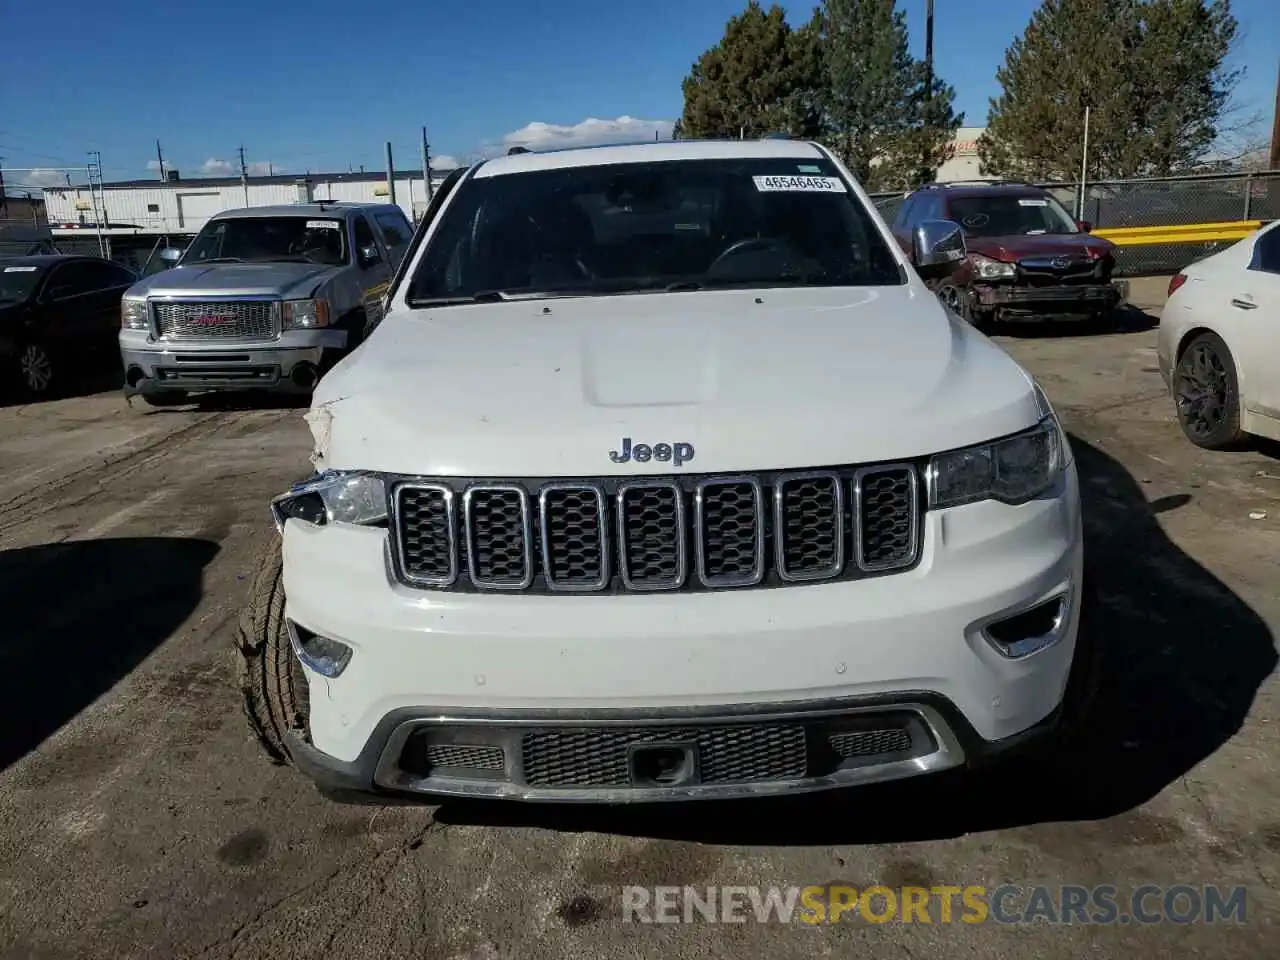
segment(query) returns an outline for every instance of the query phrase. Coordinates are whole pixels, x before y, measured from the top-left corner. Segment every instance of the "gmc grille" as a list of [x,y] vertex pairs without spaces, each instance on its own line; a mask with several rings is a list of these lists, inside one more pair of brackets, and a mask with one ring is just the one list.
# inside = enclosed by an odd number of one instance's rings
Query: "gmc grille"
[[739,476],[538,481],[401,480],[392,487],[396,570],[402,583],[423,588],[581,593],[695,590],[774,586],[879,575],[913,567],[920,556],[922,499],[918,468],[911,464]]
[[169,341],[263,341],[277,339],[280,330],[278,302],[266,300],[236,301],[167,301],[151,301],[151,308],[156,335],[159,339]]

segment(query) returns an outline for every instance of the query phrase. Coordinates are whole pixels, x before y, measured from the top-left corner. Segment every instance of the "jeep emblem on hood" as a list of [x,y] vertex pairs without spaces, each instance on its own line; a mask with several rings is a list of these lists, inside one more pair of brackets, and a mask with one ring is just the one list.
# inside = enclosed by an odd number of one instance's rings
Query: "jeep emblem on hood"
[[643,463],[653,460],[660,462],[670,462],[678,468],[695,457],[694,447],[688,442],[658,443],[651,446],[646,444],[634,444],[629,436],[622,439],[621,449],[617,451],[610,451],[609,455],[612,461],[621,464],[633,461]]

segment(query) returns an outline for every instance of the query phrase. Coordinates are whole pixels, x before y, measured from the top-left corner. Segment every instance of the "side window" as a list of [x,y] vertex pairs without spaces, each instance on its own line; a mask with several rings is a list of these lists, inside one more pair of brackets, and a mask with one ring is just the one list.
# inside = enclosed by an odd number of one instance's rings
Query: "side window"
[[1250,268],[1258,271],[1280,275],[1280,227],[1274,227],[1255,240],[1255,246]]
[[109,275],[107,285],[112,287],[119,286],[130,286],[137,281],[138,277],[135,272],[121,264],[113,263],[106,264]]
[[69,262],[57,266],[51,273],[47,282],[46,295],[55,300],[84,294],[99,288],[95,283],[91,264],[83,262]]
[[358,215],[354,217],[354,240],[357,254],[366,247],[377,246],[373,231],[364,215]]
[[393,266],[398,263],[408,248],[413,233],[404,215],[389,211],[382,211],[375,214],[375,219],[390,249]]

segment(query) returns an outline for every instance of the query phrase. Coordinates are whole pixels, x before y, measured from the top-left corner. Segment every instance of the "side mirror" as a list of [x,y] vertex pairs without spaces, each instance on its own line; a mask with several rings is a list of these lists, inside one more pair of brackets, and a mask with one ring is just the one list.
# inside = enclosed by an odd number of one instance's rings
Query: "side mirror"
[[918,272],[925,279],[947,276],[967,255],[962,226],[952,221],[944,220],[926,220],[918,224],[913,230],[911,240],[913,262]]
[[366,246],[359,249],[359,261],[361,266],[366,268],[380,263],[382,260],[381,254],[376,246]]
[[169,264],[173,264],[180,260],[183,252],[177,248],[167,247],[159,251],[159,258]]
[[1090,221],[1084,220],[1077,220],[1076,224],[1079,230],[1084,233],[1091,233],[1093,225]]

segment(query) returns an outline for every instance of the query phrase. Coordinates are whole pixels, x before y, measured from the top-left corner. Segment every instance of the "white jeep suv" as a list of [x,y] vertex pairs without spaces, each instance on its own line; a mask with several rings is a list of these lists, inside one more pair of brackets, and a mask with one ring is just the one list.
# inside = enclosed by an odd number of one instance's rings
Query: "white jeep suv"
[[1006,353],[942,306],[921,278],[965,256],[961,228],[941,220],[918,225],[906,257],[851,172],[822,145],[791,140],[670,142],[503,156],[457,172],[435,198],[391,287],[382,325],[319,383],[309,415],[316,473],[272,503],[281,538],[269,545],[238,635],[248,716],[272,755],[303,770],[328,791],[619,802],[810,790],[928,773],[988,759],[1062,726],[1087,687],[1080,497],[1070,447],[1041,389]]

